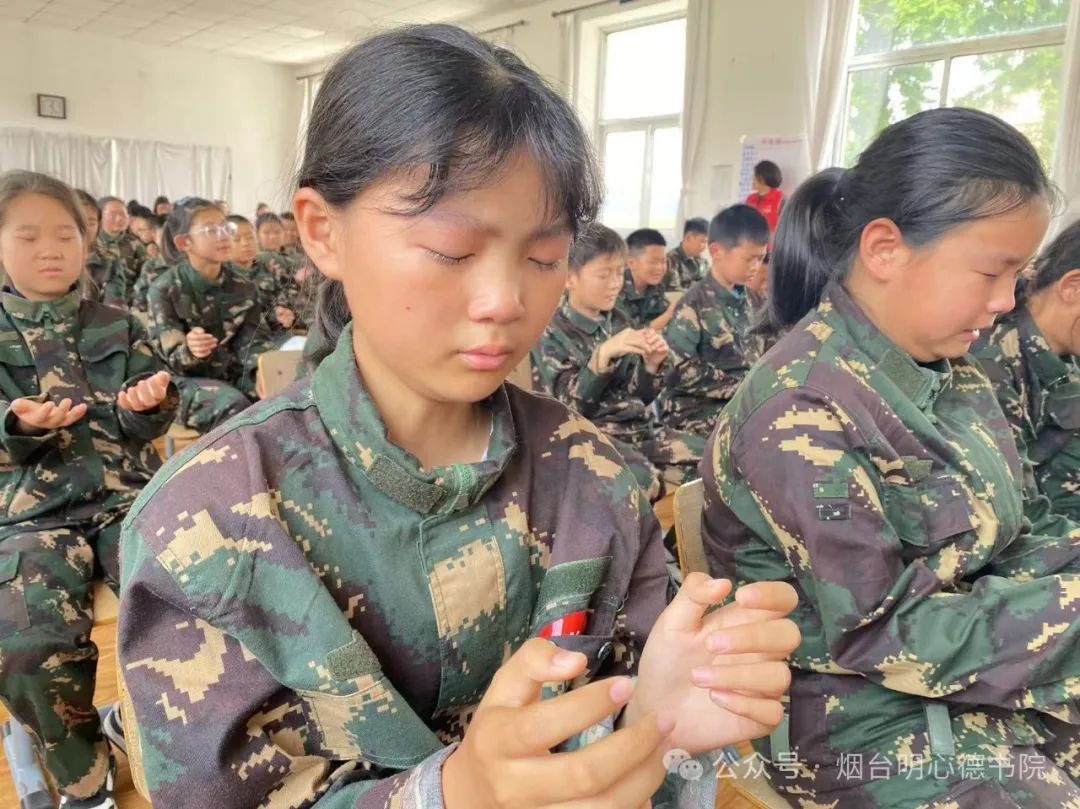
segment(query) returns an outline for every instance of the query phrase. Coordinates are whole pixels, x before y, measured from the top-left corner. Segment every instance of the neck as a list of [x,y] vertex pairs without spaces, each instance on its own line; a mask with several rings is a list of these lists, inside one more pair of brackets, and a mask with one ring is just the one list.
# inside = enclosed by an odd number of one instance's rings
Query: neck
[[54,302],[63,299],[68,293],[64,293],[59,295],[55,294],[50,294],[38,293],[33,291],[23,290],[19,288],[15,285],[11,283],[11,289],[20,296],[29,301],[36,302]]
[[119,237],[123,232],[123,230],[112,232],[105,230],[103,230],[104,235],[110,238],[114,239]]
[[242,269],[246,270],[250,270],[254,265],[254,259],[250,259],[246,261],[233,261],[233,265],[234,264]]
[[1056,355],[1063,356],[1069,353],[1068,342],[1061,333],[1058,324],[1066,319],[1058,309],[1052,295],[1045,293],[1038,293],[1030,299],[1027,308],[1035,324],[1042,334],[1050,348]]
[[222,264],[219,262],[209,261],[193,255],[189,255],[189,261],[194,269],[205,279],[212,282],[218,280],[222,271]]
[[643,292],[647,289],[649,285],[646,280],[642,279],[631,270],[631,276],[635,290],[639,293]]
[[603,313],[599,309],[585,305],[571,295],[568,300],[570,307],[585,317],[592,319],[599,319]]
[[892,310],[885,298],[880,287],[867,278],[855,266],[843,284],[844,288],[874,326],[890,341],[918,362],[924,362],[933,360],[920,358],[907,341],[901,338],[892,327],[887,313]]
[[711,275],[715,281],[729,291],[734,290],[736,284],[728,280],[722,273],[720,268],[715,263],[711,270]]
[[408,387],[392,370],[379,360],[359,331],[354,328],[353,341],[357,364],[365,385],[386,427],[388,440],[418,458],[423,469],[428,470],[459,463],[477,463],[486,454],[490,429],[490,414],[483,403],[447,402],[431,399]]

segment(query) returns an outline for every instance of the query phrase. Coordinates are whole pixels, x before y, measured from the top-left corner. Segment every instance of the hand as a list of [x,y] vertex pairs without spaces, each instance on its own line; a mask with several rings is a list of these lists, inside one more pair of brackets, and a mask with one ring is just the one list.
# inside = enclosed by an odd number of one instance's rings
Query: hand
[[275,316],[278,322],[283,328],[288,329],[292,327],[295,321],[295,313],[291,310],[282,306],[275,306]]
[[165,399],[167,395],[171,377],[167,371],[161,371],[151,377],[141,380],[135,385],[121,391],[117,398],[117,406],[125,410],[137,413],[149,411],[158,408]]
[[636,691],[624,717],[628,722],[645,713],[662,709],[677,720],[670,742],[694,755],[769,734],[782,721],[783,711],[780,699],[791,683],[786,659],[802,641],[797,625],[785,618],[797,605],[797,594],[790,585],[780,582],[761,582],[739,588],[734,601],[706,616],[706,610],[726,599],[732,588],[728,580],[714,580],[701,573],[692,573],[654,625],[642,654]]
[[673,725],[670,719],[649,715],[603,739],[575,752],[551,754],[550,749],[617,712],[633,694],[633,682],[626,678],[603,679],[541,702],[542,683],[568,681],[582,674],[587,663],[583,655],[562,651],[545,640],[533,639],[525,643],[497,672],[482,700],[459,748],[444,763],[442,778],[446,809],[534,809],[541,807],[585,809],[594,806],[644,807],[665,777],[661,745]]
[[670,349],[662,335],[650,328],[642,330],[647,349],[644,358],[646,370],[651,374],[657,373],[669,354]]
[[20,398],[11,402],[9,410],[16,415],[16,432],[21,435],[39,435],[70,426],[82,418],[87,413],[87,404],[80,404],[73,407],[71,398],[64,398],[58,406],[50,401],[38,402],[24,398]]
[[189,350],[196,359],[205,359],[211,355],[218,345],[218,339],[211,334],[207,334],[201,327],[194,327],[186,336],[186,342]]
[[628,354],[636,354],[644,357],[647,350],[647,344],[642,330],[628,328],[619,332],[599,346],[597,360],[601,372],[607,372],[610,368],[612,361]]

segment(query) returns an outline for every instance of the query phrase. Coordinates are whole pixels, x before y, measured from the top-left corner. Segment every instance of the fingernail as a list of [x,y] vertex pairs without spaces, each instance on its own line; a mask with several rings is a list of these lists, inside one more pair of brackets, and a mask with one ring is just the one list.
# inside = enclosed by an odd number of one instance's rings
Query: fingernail
[[726,652],[731,646],[730,638],[726,635],[722,634],[715,634],[708,637],[706,645],[708,650],[712,652],[721,653]]
[[690,676],[691,682],[699,686],[707,685],[711,678],[711,671],[706,668],[696,668],[691,671]]
[[668,714],[664,713],[659,713],[656,718],[657,728],[662,734],[667,735],[673,731],[676,725],[674,718]]
[[625,702],[632,696],[634,689],[634,685],[630,680],[624,679],[618,679],[612,685],[609,692],[612,701],[619,703]]
[[573,668],[578,662],[581,656],[577,653],[565,651],[560,651],[553,657],[552,662],[555,667],[565,669]]

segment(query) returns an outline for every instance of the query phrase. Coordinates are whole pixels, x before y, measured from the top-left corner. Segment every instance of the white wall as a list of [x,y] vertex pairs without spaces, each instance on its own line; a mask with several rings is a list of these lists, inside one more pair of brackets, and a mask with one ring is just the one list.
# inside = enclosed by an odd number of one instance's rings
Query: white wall
[[[802,115],[804,24],[803,3],[790,0],[713,0],[710,71],[707,87],[699,88],[706,102],[706,127],[694,170],[696,189],[687,214],[710,217],[719,207],[735,202],[742,135],[802,136]],[[551,17],[552,11],[582,5],[583,0],[551,0],[536,6],[469,22],[470,29],[480,31],[524,19],[528,22],[509,33],[493,34],[559,87],[569,88],[574,84],[558,19]],[[612,4],[577,13],[580,27],[618,12],[645,15],[667,8],[671,3],[639,1],[622,9]],[[713,166],[732,166],[730,186],[725,193],[713,193]],[[589,87],[579,87],[572,97],[586,108],[593,94]],[[581,66],[587,66],[588,48],[577,55]],[[580,109],[587,119],[592,111]]]
[[[186,50],[149,45],[18,23],[0,24],[0,124],[94,135],[230,147],[232,155],[232,207],[240,213],[253,214],[256,201],[266,201],[283,210],[294,164],[300,90],[292,68]],[[68,118],[60,122],[36,117],[36,93],[67,96]]]

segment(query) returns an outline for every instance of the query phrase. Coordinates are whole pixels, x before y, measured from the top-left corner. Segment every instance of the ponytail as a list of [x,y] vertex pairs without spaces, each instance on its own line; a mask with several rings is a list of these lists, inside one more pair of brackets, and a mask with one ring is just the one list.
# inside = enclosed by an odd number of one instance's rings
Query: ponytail
[[328,278],[317,272],[309,274],[307,283],[312,283],[312,278],[317,276],[320,280],[317,292],[316,315],[313,334],[308,339],[305,349],[305,361],[309,368],[313,370],[334,351],[341,334],[352,318],[342,283]]

